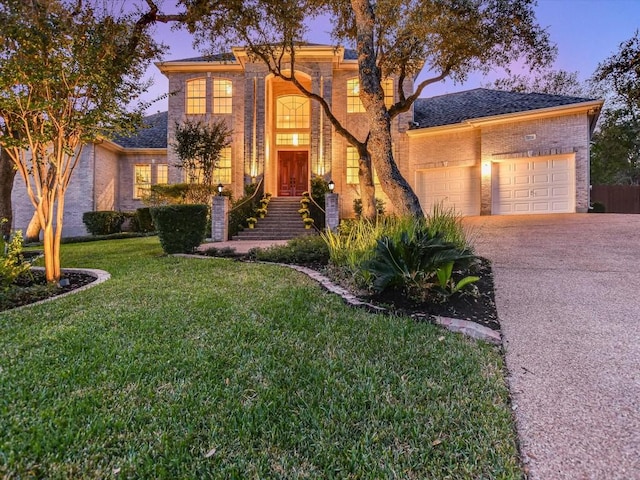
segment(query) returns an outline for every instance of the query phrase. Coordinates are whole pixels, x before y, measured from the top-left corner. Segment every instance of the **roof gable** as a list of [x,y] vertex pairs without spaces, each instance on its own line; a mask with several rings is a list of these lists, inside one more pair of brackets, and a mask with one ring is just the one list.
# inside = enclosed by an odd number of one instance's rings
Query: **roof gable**
[[[211,62],[233,64],[238,64],[239,62],[236,56],[232,51],[224,53],[208,55],[172,60],[168,60],[160,63],[194,63],[203,62],[201,63]],[[357,51],[344,48],[343,60],[357,60],[358,56]],[[329,49],[336,49],[337,47],[331,45],[303,42],[297,45],[303,47],[323,47]]]
[[569,96],[537,93],[528,93],[510,92],[481,88],[428,98],[418,98],[414,104],[414,122],[418,124],[413,128],[424,128],[457,124],[468,120],[507,114],[531,111],[540,109],[556,107],[592,101],[593,99]]

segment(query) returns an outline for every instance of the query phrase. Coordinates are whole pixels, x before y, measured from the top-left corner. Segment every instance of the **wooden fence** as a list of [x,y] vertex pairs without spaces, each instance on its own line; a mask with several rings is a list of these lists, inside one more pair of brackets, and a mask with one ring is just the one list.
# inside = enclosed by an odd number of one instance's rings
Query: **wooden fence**
[[605,207],[606,213],[640,213],[640,186],[636,185],[631,186],[627,185],[593,185],[591,192],[591,203],[593,204],[597,202],[602,203]]

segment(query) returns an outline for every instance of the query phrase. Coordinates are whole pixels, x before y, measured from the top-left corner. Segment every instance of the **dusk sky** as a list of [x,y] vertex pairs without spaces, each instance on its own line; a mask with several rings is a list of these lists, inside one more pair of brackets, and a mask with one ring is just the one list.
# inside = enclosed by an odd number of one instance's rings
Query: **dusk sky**
[[[632,37],[635,31],[640,29],[640,0],[538,0],[536,11],[539,24],[548,29],[552,40],[558,47],[558,55],[553,68],[579,72],[579,80],[586,80],[594,71],[598,63],[617,51],[620,43]],[[169,45],[170,49],[165,56],[165,60],[175,60],[201,55],[192,46],[191,36],[182,31],[172,31],[168,26],[159,26],[155,36]],[[463,84],[455,84],[450,80],[427,87],[421,96],[431,96],[477,88],[505,75],[501,72],[495,72],[489,78],[475,73]],[[151,66],[149,73],[154,78],[154,85],[144,101],[148,101],[167,91],[168,85],[166,79],[155,66]],[[316,43],[330,43],[327,25],[319,25],[312,29],[307,40]],[[149,113],[166,110],[167,104],[165,99],[154,104],[148,109]]]

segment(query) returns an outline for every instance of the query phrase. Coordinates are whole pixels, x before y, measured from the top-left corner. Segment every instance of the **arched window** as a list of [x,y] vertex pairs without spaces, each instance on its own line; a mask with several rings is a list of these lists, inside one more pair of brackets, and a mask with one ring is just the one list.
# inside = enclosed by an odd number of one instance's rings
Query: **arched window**
[[232,114],[232,82],[229,80],[218,78],[213,78],[213,114]]
[[288,95],[277,98],[276,111],[276,129],[310,129],[310,103],[308,98],[300,95]]
[[202,114],[206,113],[206,78],[197,78],[199,79],[188,80],[186,83],[186,114]]

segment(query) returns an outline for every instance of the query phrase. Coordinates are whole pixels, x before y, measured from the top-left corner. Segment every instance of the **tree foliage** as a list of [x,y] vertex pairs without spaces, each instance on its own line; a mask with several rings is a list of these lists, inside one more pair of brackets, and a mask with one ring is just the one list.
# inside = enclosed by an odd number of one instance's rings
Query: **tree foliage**
[[598,129],[594,134],[592,141],[591,156],[591,184],[617,184],[636,185],[640,184],[640,122],[632,117],[627,116],[624,111],[616,110],[609,110],[604,112],[604,116]]
[[634,36],[620,45],[618,52],[600,63],[592,78],[593,86],[606,96],[608,105],[603,114],[599,129],[594,135],[591,153],[591,181],[595,184],[640,184],[640,35],[637,31]]
[[145,31],[153,19],[142,16],[137,19],[125,14],[117,16],[106,10],[106,2],[95,8],[89,3],[66,0],[3,0],[0,5],[0,146],[7,152],[26,188],[27,193],[38,215],[44,234],[45,268],[48,282],[60,279],[60,240],[62,232],[65,195],[73,172],[77,165],[84,144],[132,127],[141,117],[139,112],[128,113],[127,108],[146,86],[141,80],[148,62],[160,54],[160,48]]
[[202,172],[202,183],[207,186],[212,187],[215,180],[213,174],[218,165],[223,150],[231,144],[231,131],[224,120],[207,123],[188,120],[182,123],[176,122],[175,131],[175,141],[172,146],[180,161],[178,166],[186,170],[191,183],[196,183],[198,179],[198,172]]
[[[494,65],[508,66],[512,60],[522,59],[534,67],[547,64],[555,53],[546,31],[537,25],[533,10],[534,0],[477,0],[473,2],[430,0],[254,0],[247,2],[195,2],[183,0],[188,28],[197,33],[200,43],[208,42],[214,50],[233,44],[246,45],[248,53],[265,64],[271,74],[292,83],[306,96],[318,102],[337,133],[343,136],[360,154],[360,187],[365,217],[375,216],[375,194],[371,166],[375,167],[383,190],[399,212],[422,216],[422,210],[415,194],[397,167],[392,150],[391,121],[400,114],[408,111],[427,86],[449,77],[461,81],[473,70],[488,70]],[[332,34],[337,44],[357,50],[359,68],[360,96],[366,111],[367,133],[362,139],[346,128],[333,112],[332,105],[319,94],[306,88],[296,75],[296,53],[306,33],[305,23],[320,15],[329,15],[333,27]],[[393,77],[397,94],[393,105],[387,107],[384,102],[383,80]],[[423,69],[429,74],[411,90],[411,82]]]
[[578,72],[570,72],[562,70],[544,70],[538,72],[533,75],[515,74],[505,78],[498,79],[486,86],[489,88],[493,88],[498,90],[525,93],[539,93],[583,97],[589,97],[588,88],[579,81],[578,76]]

